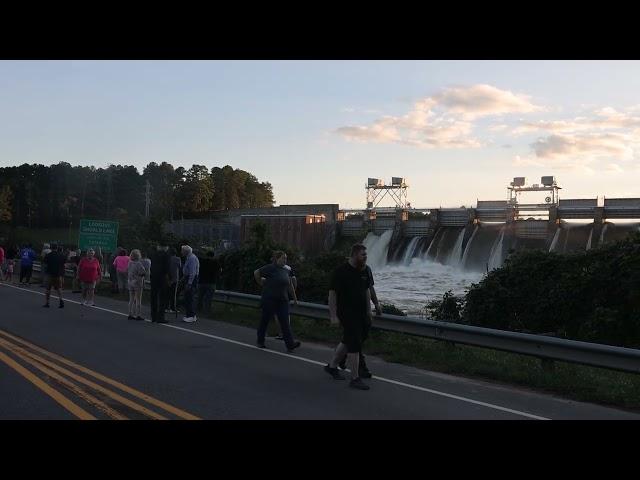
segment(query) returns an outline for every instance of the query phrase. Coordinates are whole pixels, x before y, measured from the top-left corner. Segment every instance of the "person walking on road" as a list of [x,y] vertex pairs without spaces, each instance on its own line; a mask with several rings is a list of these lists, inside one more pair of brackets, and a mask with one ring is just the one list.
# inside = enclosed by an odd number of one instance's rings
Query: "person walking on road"
[[[366,264],[367,275],[369,279],[370,286],[369,289],[371,300],[375,307],[377,317],[383,313],[374,287],[374,278],[370,267]],[[359,366],[360,376],[363,378],[372,378],[372,375],[367,366],[365,356],[361,350],[359,353]],[[344,371],[347,367],[346,363],[347,361],[347,356],[345,356],[338,366]],[[368,335],[369,329],[368,326],[365,333],[365,339]]]
[[81,259],[78,265],[77,278],[81,285],[82,297],[82,305],[88,305],[95,306],[94,298],[96,283],[100,281],[102,273],[99,260],[95,256],[95,252],[91,247],[87,252],[87,256]]
[[113,265],[116,269],[117,282],[118,286],[118,291],[123,294],[128,288],[127,281],[128,283],[128,265],[130,261],[130,257],[125,249],[121,249],[116,257],[113,262]]
[[152,322],[161,323],[168,323],[165,319],[165,307],[169,293],[170,277],[170,257],[168,251],[168,247],[159,245],[156,252],[150,260],[150,278],[151,296],[150,300],[151,306],[151,316]]
[[289,297],[292,287],[289,271],[284,267],[288,256],[282,251],[275,251],[273,255],[273,263],[264,266],[254,271],[254,277],[257,283],[263,287],[261,299],[262,316],[257,333],[257,346],[265,349],[265,336],[269,322],[277,315],[287,350],[289,354],[302,344],[298,341],[294,340],[289,323]]
[[140,315],[141,311],[142,291],[143,293],[144,278],[146,275],[146,271],[141,261],[141,255],[140,250],[136,249],[131,251],[130,260],[127,265],[127,272],[128,276],[127,281],[127,285],[129,292],[129,303],[128,320],[144,320],[144,318]]
[[191,323],[197,321],[195,299],[199,276],[199,269],[200,267],[198,258],[193,252],[192,248],[186,244],[181,247],[181,252],[185,259],[183,270],[185,313],[184,322]]
[[[20,283],[28,286],[30,283],[32,272],[33,267],[33,263],[36,257],[36,253],[32,248],[31,244],[27,244],[20,252]],[[23,283],[23,279],[25,280]]]
[[363,343],[371,327],[371,303],[370,280],[366,265],[367,256],[366,247],[361,244],[354,244],[352,248],[349,260],[334,271],[330,279],[329,294],[329,308],[332,325],[340,323],[343,330],[343,337],[336,349],[332,361],[323,368],[336,380],[346,379],[338,370],[338,365],[347,355],[351,374],[350,387],[363,390],[369,390],[370,386],[362,382],[359,358]]
[[46,266],[47,276],[47,282],[45,296],[45,303],[42,307],[49,308],[51,289],[55,289],[59,299],[59,308],[64,308],[64,303],[62,295],[63,279],[65,267],[65,255],[64,257],[62,246],[52,245],[52,251],[47,254],[43,260],[43,266]]
[[[291,291],[293,299],[294,304],[297,305],[298,301],[296,292],[297,288],[297,279],[295,274],[293,270],[289,265],[285,264],[284,267],[289,273],[291,281],[292,287]],[[279,331],[274,338],[277,340],[284,340],[284,338],[281,331]],[[291,325],[290,315],[289,317],[289,325]],[[275,320],[277,321],[277,316],[274,315]]]

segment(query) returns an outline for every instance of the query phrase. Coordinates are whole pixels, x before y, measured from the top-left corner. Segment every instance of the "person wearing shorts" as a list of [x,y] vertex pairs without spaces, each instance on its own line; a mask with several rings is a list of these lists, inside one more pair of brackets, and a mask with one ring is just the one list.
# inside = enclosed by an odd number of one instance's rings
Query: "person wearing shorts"
[[366,338],[371,327],[371,295],[370,291],[371,281],[366,265],[367,256],[366,247],[361,244],[354,244],[351,250],[351,255],[348,262],[338,267],[331,276],[329,290],[329,309],[332,324],[340,324],[343,330],[342,340],[336,349],[332,361],[323,368],[336,380],[346,379],[338,370],[338,365],[346,355],[351,371],[350,387],[362,390],[369,390],[370,386],[361,381],[362,373],[359,361],[363,343]]
[[47,274],[47,280],[45,296],[45,303],[42,307],[49,308],[49,304],[51,291],[52,288],[56,290],[59,300],[59,308],[64,308],[64,303],[62,295],[63,278],[64,274],[65,257],[62,251],[62,246],[57,246],[52,245],[52,251],[46,255],[43,260],[43,264],[46,268]]
[[141,253],[139,249],[132,249],[130,256],[130,260],[127,267],[128,271],[127,286],[129,290],[129,310],[128,319],[141,321],[145,319],[140,315],[141,311],[141,306],[144,281],[146,274],[146,270],[141,261]]
[[12,284],[12,280],[14,271],[14,261],[11,257],[5,261],[5,271],[4,280]]
[[87,251],[87,256],[81,259],[78,265],[77,274],[77,278],[80,283],[82,295],[82,305],[86,305],[95,306],[94,298],[95,292],[95,287],[97,282],[101,277],[101,270],[100,263],[95,256],[95,252],[92,248]]
[[118,291],[121,293],[128,291],[128,265],[130,261],[130,257],[127,253],[125,249],[120,249],[118,256],[113,260],[113,265],[116,269],[117,282],[118,286]]

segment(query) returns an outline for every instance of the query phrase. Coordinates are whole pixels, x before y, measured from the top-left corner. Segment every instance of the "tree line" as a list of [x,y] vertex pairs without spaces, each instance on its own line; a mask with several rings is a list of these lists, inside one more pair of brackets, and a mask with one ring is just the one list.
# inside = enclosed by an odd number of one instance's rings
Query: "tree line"
[[274,205],[273,191],[270,182],[261,182],[251,173],[229,166],[208,168],[201,165],[193,165],[189,170],[182,167],[174,168],[171,164],[150,162],[140,173],[136,167],[128,165],[110,165],[106,168],[96,168],[92,166],[72,166],[64,161],[50,166],[31,164],[0,168],[0,222],[16,227],[43,228],[67,227],[78,224],[80,218],[127,220],[144,216],[149,181],[150,215],[158,221],[165,221],[184,216],[186,217],[209,211],[243,208],[270,207]]

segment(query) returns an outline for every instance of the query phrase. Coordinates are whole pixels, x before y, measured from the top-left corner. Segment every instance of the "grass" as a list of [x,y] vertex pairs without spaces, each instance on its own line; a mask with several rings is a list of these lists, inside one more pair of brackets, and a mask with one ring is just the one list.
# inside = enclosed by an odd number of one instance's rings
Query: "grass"
[[[543,393],[554,394],[570,399],[640,411],[640,375],[556,361],[552,371],[545,369],[539,359],[528,356],[464,345],[460,345],[397,333],[373,330],[365,345],[365,353],[377,356],[387,361],[444,373],[529,388]],[[340,329],[327,322],[292,316],[291,321],[296,338],[332,346],[336,345],[341,336]],[[259,310],[251,308],[214,303],[213,314],[217,320],[255,328],[259,320]],[[270,326],[272,335],[276,331],[273,322]]]
[[[552,370],[545,369],[539,359],[523,355],[439,341],[398,333],[373,330],[365,345],[365,353],[377,356],[387,361],[439,372],[527,388],[549,394],[554,394],[570,399],[640,411],[640,375],[556,361]],[[322,321],[292,316],[292,329],[300,340],[335,346],[341,337],[340,327],[330,325],[328,321]],[[216,320],[252,328],[257,328],[260,313],[258,309],[214,302],[212,312]],[[125,296],[112,294],[106,281],[101,287],[98,295],[123,300]],[[269,326],[269,334],[274,335],[277,330],[274,321]],[[148,304],[149,291],[144,291],[143,303]]]

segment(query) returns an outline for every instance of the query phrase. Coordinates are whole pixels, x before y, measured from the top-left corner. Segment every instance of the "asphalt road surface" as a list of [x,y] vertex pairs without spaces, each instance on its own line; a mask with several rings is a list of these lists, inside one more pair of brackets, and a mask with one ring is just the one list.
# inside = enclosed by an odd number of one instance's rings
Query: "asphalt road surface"
[[334,381],[322,368],[332,356],[331,348],[306,342],[293,354],[287,354],[281,341],[267,339],[267,350],[255,348],[255,330],[226,323],[202,319],[193,324],[183,323],[168,315],[169,325],[127,320],[127,302],[98,297],[95,307],[81,306],[79,294],[66,293],[65,309],[57,309],[57,300],[52,297],[50,309],[43,309],[44,289],[38,286],[23,288],[0,283],[0,419],[368,419],[474,419],[525,420],[565,419],[640,419],[640,415],[621,410],[562,399],[525,390],[451,376],[386,362],[374,357],[368,357],[368,364],[374,375],[369,392],[348,388],[348,381]]

